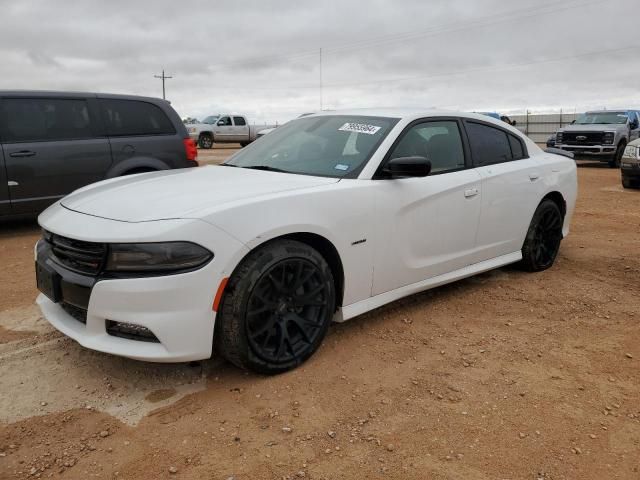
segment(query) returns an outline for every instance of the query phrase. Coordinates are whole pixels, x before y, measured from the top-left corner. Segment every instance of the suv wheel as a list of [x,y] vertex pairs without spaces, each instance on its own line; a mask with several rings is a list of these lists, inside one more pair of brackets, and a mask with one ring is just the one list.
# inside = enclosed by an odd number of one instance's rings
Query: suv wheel
[[207,149],[211,149],[213,146],[214,140],[212,135],[207,133],[203,134],[201,134],[198,141],[198,145],[202,148]]
[[563,216],[557,204],[552,200],[546,199],[541,202],[534,214],[528,230],[522,250],[522,260],[519,265],[526,271],[535,272],[544,270],[552,266],[557,255],[562,238],[562,234]]
[[265,374],[276,374],[295,368],[312,355],[319,347],[327,331],[333,316],[336,300],[334,283],[331,271],[326,261],[317,251],[306,244],[290,240],[276,240],[251,253],[239,266],[229,280],[217,318],[214,339],[216,350],[229,361],[237,366]]
[[613,158],[608,162],[609,167],[612,168],[620,168],[621,161],[626,145],[625,141],[621,141],[617,148]]

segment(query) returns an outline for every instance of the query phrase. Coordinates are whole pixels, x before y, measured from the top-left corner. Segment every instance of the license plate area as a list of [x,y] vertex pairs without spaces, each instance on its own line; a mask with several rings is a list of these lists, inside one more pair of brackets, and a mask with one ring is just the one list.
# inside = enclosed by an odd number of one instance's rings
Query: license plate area
[[60,276],[53,270],[40,263],[36,262],[36,281],[38,290],[40,291],[52,301],[56,303],[60,302],[62,298],[60,282]]

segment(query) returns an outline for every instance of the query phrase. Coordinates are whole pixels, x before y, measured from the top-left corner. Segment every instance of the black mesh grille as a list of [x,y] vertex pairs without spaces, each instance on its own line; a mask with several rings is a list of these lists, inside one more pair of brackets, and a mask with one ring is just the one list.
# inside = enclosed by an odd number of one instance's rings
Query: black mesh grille
[[76,240],[46,232],[44,237],[51,245],[54,260],[65,267],[78,272],[95,275],[101,270],[106,254],[106,245],[101,243],[88,242]]
[[604,132],[562,132],[562,143],[569,145],[601,145],[603,142]]
[[87,317],[87,310],[83,309],[67,303],[63,302],[60,305],[66,312],[76,320],[86,325]]

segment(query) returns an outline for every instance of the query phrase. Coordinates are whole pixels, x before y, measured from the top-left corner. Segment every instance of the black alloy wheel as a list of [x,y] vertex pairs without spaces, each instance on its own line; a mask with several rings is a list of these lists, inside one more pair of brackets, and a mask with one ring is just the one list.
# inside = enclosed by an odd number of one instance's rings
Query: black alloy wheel
[[250,253],[240,264],[229,280],[216,321],[214,340],[216,351],[237,366],[261,373],[276,374],[295,368],[312,355],[319,347],[327,331],[335,310],[336,295],[331,269],[321,254],[307,244],[291,240],[275,240]]
[[549,199],[542,201],[535,212],[528,230],[527,235],[522,250],[522,254],[523,258],[521,264],[525,270],[532,271],[542,271],[552,266],[556,258],[563,237],[562,230],[564,218],[558,206],[554,201]]

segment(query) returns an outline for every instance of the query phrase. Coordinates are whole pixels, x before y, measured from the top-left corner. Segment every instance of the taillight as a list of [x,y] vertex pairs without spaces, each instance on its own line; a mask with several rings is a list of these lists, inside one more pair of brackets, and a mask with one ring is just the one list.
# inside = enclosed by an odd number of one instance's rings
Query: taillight
[[190,138],[184,138],[183,141],[186,157],[188,161],[197,163],[197,153],[198,155],[196,143]]

